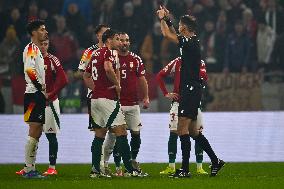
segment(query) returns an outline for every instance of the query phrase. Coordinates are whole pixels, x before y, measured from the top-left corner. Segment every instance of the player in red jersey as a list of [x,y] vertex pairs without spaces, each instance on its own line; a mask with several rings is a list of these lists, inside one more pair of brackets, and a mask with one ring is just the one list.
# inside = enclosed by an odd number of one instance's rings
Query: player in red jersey
[[[156,77],[160,87],[165,97],[171,99],[172,101],[170,112],[170,121],[169,126],[170,130],[170,134],[168,144],[169,166],[164,170],[159,173],[161,174],[171,174],[175,173],[175,162],[177,150],[177,140],[178,136],[177,132],[178,118],[179,93],[180,77],[180,71],[181,61],[182,61],[180,57],[173,60],[158,73]],[[195,142],[195,151],[197,167],[197,174],[209,174],[203,170],[202,166],[203,156],[203,150]],[[170,75],[174,77],[174,88],[172,93],[168,92],[163,79]],[[198,130],[202,131],[203,128],[202,115],[200,108],[198,108],[198,113],[197,120],[191,124],[196,124],[196,127],[198,127]],[[204,82],[206,82],[208,78],[204,61],[200,65],[200,79]]]
[[90,88],[93,92],[91,102],[91,114],[95,124],[95,137],[92,143],[92,170],[90,174],[90,178],[103,177],[110,177],[110,175],[104,174],[100,169],[100,164],[102,148],[105,136],[108,130],[112,130],[116,136],[116,141],[118,146],[118,150],[122,156],[123,162],[125,166],[127,175],[132,176],[139,176],[139,173],[133,167],[130,161],[130,149],[127,138],[127,132],[125,128],[126,126],[125,120],[121,110],[119,101],[121,88],[119,78],[119,65],[114,51],[110,50],[115,49],[119,46],[119,35],[111,29],[104,31],[102,39],[105,44],[105,46],[93,52],[92,57],[83,76],[85,82],[88,88]]
[[[60,112],[58,96],[60,90],[66,86],[68,82],[67,77],[62,67],[58,58],[48,52],[49,44],[49,39],[42,41],[39,47],[44,59],[45,71],[46,92],[47,94],[47,105],[45,109],[45,122],[43,126],[43,130],[49,142],[49,160],[50,164],[48,169],[42,175],[57,175],[57,172],[55,168],[56,164],[57,155],[58,149],[58,143],[56,135],[60,130],[60,119],[59,121]],[[24,170],[19,171],[23,174]]]
[[[143,63],[139,56],[129,51],[130,47],[130,41],[129,37],[127,33],[121,32],[120,35],[120,47],[118,51],[118,56],[120,65],[120,69],[121,93],[121,97],[120,99],[122,111],[125,117],[127,127],[130,131],[131,135],[131,142],[130,140],[132,165],[142,174],[139,164],[136,160],[140,147],[141,141],[140,135],[141,123],[139,102],[138,95],[138,87],[141,89],[143,97],[143,107],[147,109],[149,105],[148,86],[147,81],[145,77],[145,71]],[[106,138],[104,152],[104,156],[105,163],[108,161],[114,145],[113,141]],[[116,165],[116,176],[122,176],[122,170],[120,166],[120,160],[121,158],[115,147],[113,155]],[[145,172],[143,175],[146,176]]]
[[[98,40],[98,43],[94,45],[91,46],[84,51],[78,67],[78,73],[80,78],[83,78],[83,74],[91,58],[91,56],[93,52],[94,51],[102,47],[103,47],[102,36],[105,31],[110,28],[107,25],[103,24],[99,24],[95,29],[95,33]],[[93,123],[90,112],[91,100],[91,91],[92,90],[88,89],[87,98],[87,103],[89,116],[89,120],[88,129],[93,130]]]

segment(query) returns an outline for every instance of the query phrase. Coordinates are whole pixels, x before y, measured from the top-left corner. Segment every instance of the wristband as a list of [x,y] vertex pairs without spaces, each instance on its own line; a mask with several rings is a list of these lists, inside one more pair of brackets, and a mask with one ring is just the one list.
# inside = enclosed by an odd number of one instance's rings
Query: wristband
[[165,21],[168,26],[169,27],[173,26],[173,24],[170,18],[166,16],[165,16],[161,19]]

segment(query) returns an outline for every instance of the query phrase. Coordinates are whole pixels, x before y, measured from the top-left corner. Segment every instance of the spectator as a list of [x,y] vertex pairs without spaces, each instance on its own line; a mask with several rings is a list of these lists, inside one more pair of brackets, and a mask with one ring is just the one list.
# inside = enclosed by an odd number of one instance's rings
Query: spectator
[[11,87],[11,76],[14,76],[18,68],[19,70],[20,66],[15,64],[17,64],[17,58],[20,57],[19,54],[19,49],[20,43],[18,38],[17,37],[16,32],[14,26],[9,26],[6,31],[6,35],[4,39],[0,45],[0,80],[2,80],[2,83],[1,92],[3,96],[5,105],[5,113],[12,113],[12,103],[11,92],[12,94]]
[[50,16],[49,12],[45,9],[40,9],[39,14],[39,19],[40,19],[45,21],[45,25],[47,28],[49,33],[53,33],[55,31],[56,27],[55,19],[51,16]]
[[153,29],[151,27],[153,24],[153,18],[152,14],[148,14],[152,11],[151,6],[150,4],[146,4],[146,1],[138,0],[132,0],[132,1],[134,8],[134,15],[133,15],[136,20],[140,19],[138,18],[143,18],[143,22],[140,22],[139,27],[143,30],[140,30],[137,38],[138,47],[141,47],[143,40],[146,35],[146,32],[144,31],[149,31],[149,29]]
[[175,15],[176,18],[179,18],[186,13],[187,9],[186,11],[186,5],[185,1],[177,0],[169,0],[166,6],[167,6],[167,7],[172,14]]
[[9,26],[6,31],[6,35],[3,41],[1,42],[0,47],[0,75],[2,79],[4,78],[8,80],[10,80],[12,75],[16,75],[15,74],[20,72],[19,68],[21,67],[19,61],[18,63],[18,58],[20,55],[19,50],[20,42],[17,36],[16,31],[14,26]]
[[65,70],[74,68],[74,65],[72,65],[72,60],[76,59],[76,53],[75,53],[78,47],[77,42],[70,30],[69,31],[66,27],[66,22],[64,17],[63,16],[59,16],[56,21],[56,32],[52,33],[50,38],[53,45],[55,49],[55,56],[59,58]]
[[211,20],[215,23],[218,17],[218,12],[219,10],[214,1],[215,0],[201,0],[203,7],[200,17],[202,18],[202,20],[198,20],[199,24],[199,25],[203,27],[206,21],[210,19]]
[[242,17],[244,25],[244,27],[249,36],[252,40],[255,40],[256,39],[257,27],[257,23],[254,17],[253,13],[251,9],[247,8],[246,10],[245,8],[242,14]]
[[100,8],[99,11],[95,12],[95,17],[96,23],[100,24],[104,23],[105,24],[112,25],[113,21],[114,21],[114,17],[117,16],[115,11],[114,9],[115,5],[115,1],[113,0],[105,0],[107,1],[103,1],[100,5],[99,3]]
[[68,6],[68,11],[65,16],[66,20],[66,27],[76,35],[74,36],[78,39],[80,39],[79,42],[81,44],[83,44],[84,38],[84,34],[86,27],[85,19],[84,18],[79,11],[77,4],[74,3],[70,3]]
[[202,59],[206,61],[208,73],[209,72],[213,71],[216,72],[216,66],[217,60],[215,56],[215,46],[216,40],[214,20],[207,20],[204,25],[204,30],[201,34],[200,38],[201,50]]
[[257,53],[258,67],[261,68],[269,69],[268,66],[267,66],[270,60],[270,56],[272,52],[276,36],[275,32],[273,31],[271,27],[266,24],[266,21],[264,17],[262,17],[258,20],[258,24],[257,41],[256,40],[257,48]]
[[35,20],[39,18],[38,15],[38,5],[36,1],[31,1],[28,7],[27,17],[26,15],[27,22],[29,22],[33,20]]
[[143,38],[145,31],[143,27],[143,24],[141,24],[141,18],[139,17],[135,17],[134,14],[134,6],[132,2],[130,1],[128,2],[126,2],[123,6],[123,12],[122,16],[121,16],[114,21],[114,28],[116,28],[121,31],[123,31],[129,34],[130,39],[131,37],[132,45],[132,51],[136,54],[139,50],[140,41],[139,40],[143,39]]
[[22,38],[26,31],[25,30],[25,25],[23,20],[22,20],[20,12],[18,8],[13,8],[10,13],[10,17],[9,15],[6,25],[6,27],[4,25],[4,28],[10,27],[8,26],[13,25],[16,31],[17,35],[19,39],[23,39]]
[[229,35],[226,45],[225,52],[225,59],[224,72],[246,72],[248,68],[249,64],[250,46],[250,41],[248,36],[244,29],[243,23],[240,21],[236,21],[234,28],[234,32],[233,33]]
[[257,70],[257,58],[256,41],[257,27],[257,23],[254,17],[252,10],[248,8],[245,8],[242,14],[242,19],[244,24],[244,28],[250,39],[250,59],[249,61],[251,66],[250,67],[251,71],[253,71],[253,72]]
[[[141,47],[141,56],[144,61],[147,73],[158,73],[161,69],[163,66],[163,62],[167,63],[173,58],[170,53],[166,53],[166,52],[170,42],[166,39],[164,39],[161,33],[160,26],[160,22],[156,22],[154,26],[153,31],[149,32],[146,36]],[[173,49],[176,49],[176,45],[175,48]]]
[[215,55],[217,63],[214,70],[212,70],[210,71],[217,72],[221,72],[223,69],[224,61],[225,57],[225,53],[224,49],[226,48],[227,32],[227,19],[225,11],[221,11],[218,17],[216,25],[215,45]]
[[229,0],[230,6],[231,4],[231,10],[230,8],[227,12],[227,20],[229,34],[230,33],[234,31],[234,28],[235,22],[241,18],[242,18],[243,7],[242,4],[242,0]]
[[63,6],[64,0],[42,0],[38,1],[38,4],[40,8],[44,8],[48,13],[51,17],[55,15],[60,14],[63,8]]
[[66,16],[69,8],[70,3],[71,4],[75,4],[77,5],[80,12],[86,21],[88,23],[92,23],[92,5],[91,0],[64,0],[62,12],[62,15]]

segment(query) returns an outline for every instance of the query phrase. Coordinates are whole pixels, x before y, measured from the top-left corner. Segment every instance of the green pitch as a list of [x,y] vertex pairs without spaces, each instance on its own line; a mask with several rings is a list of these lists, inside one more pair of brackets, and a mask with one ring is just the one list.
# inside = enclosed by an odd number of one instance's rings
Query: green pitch
[[[0,189],[12,188],[23,189],[27,188],[31,189],[35,188],[44,189],[66,189],[81,188],[85,189],[89,188],[96,189],[106,189],[110,188],[115,189],[137,189],[141,188],[146,189],[158,188],[165,189],[177,189],[184,188],[191,189],[195,188],[202,189],[211,189],[230,188],[228,189],[240,188],[257,189],[266,188],[275,189],[284,188],[284,163],[227,163],[224,168],[217,177],[211,178],[208,176],[199,176],[195,174],[196,167],[195,164],[191,164],[191,172],[193,173],[193,177],[189,179],[175,179],[164,176],[160,176],[159,173],[168,164],[160,164],[156,163],[150,164],[142,164],[141,167],[151,176],[144,178],[113,178],[107,179],[103,178],[91,179],[88,177],[90,169],[90,165],[82,164],[61,164],[56,167],[60,175],[38,180],[25,179],[20,176],[15,175],[15,171],[20,170],[23,165],[6,165],[0,164]],[[43,172],[47,167],[47,165],[37,165],[37,169]],[[209,172],[208,164],[204,164],[204,168]]]

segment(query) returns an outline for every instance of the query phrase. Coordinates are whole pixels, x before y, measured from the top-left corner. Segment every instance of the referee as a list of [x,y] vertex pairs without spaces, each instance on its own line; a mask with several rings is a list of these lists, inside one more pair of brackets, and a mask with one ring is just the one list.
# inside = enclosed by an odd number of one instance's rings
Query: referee
[[190,151],[191,145],[190,137],[192,137],[201,148],[207,153],[210,158],[212,163],[211,170],[211,176],[216,176],[219,170],[224,166],[225,162],[219,159],[215,154],[208,141],[202,133],[198,131],[195,124],[191,123],[197,119],[198,109],[200,104],[202,93],[202,83],[199,77],[199,71],[201,60],[200,44],[197,35],[196,37],[197,25],[196,20],[193,16],[185,15],[180,18],[179,25],[179,35],[177,35],[175,30],[169,17],[169,11],[164,6],[160,6],[159,10],[156,12],[161,22],[161,28],[163,36],[178,44],[179,46],[182,60],[180,73],[180,102],[178,110],[178,126],[177,130],[181,141],[182,159],[182,167],[175,172],[171,177],[181,178],[182,177],[190,177],[189,166]]

